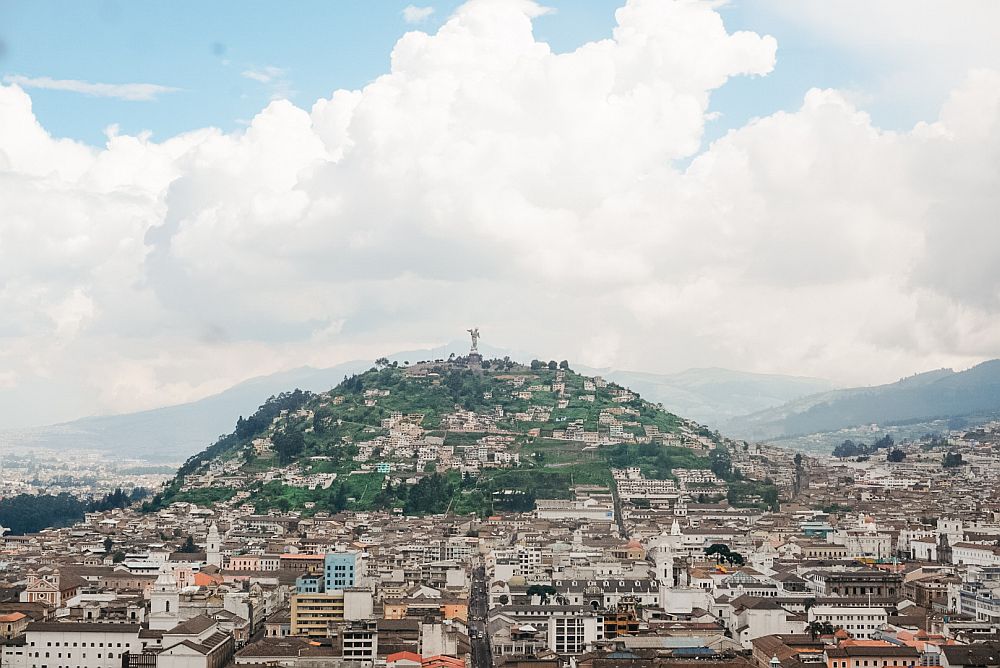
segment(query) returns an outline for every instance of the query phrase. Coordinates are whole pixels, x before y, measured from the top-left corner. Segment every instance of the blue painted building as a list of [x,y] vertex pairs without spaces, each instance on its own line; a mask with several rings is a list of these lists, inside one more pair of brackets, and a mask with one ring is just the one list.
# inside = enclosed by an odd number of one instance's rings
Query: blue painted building
[[325,584],[324,574],[311,571],[296,578],[296,593],[302,594],[313,593],[323,593]]
[[327,554],[325,558],[324,581],[327,592],[353,587],[356,583],[356,572],[359,566],[356,552],[336,552]]

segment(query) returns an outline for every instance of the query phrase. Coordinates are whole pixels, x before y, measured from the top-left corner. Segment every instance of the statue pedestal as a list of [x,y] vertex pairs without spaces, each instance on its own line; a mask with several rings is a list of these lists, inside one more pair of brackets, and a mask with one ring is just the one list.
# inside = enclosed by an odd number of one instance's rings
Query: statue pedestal
[[483,357],[477,352],[474,351],[469,353],[467,357],[469,367],[480,367],[483,360]]

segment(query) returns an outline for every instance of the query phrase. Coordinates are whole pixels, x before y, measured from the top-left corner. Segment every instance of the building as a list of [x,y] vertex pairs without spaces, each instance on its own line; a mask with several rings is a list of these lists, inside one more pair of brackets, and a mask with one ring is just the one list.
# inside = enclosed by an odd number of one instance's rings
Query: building
[[846,642],[834,647],[828,647],[825,652],[827,668],[863,668],[867,666],[903,666],[910,667],[915,666],[920,659],[920,652],[915,648],[904,645],[900,646],[887,643],[874,644],[870,643],[856,644]]
[[7,639],[11,639],[20,636],[24,631],[31,619],[28,616],[20,612],[12,612],[10,613],[0,614],[0,640]]
[[3,645],[2,664],[5,668],[56,668],[61,665],[84,668],[122,668],[124,653],[141,653],[143,644],[139,637],[141,625],[103,622],[84,622],[70,623],[48,622],[35,622],[27,625],[23,643]]
[[[202,615],[191,619],[165,632],[162,637],[161,648],[155,656],[155,668],[221,668],[229,663],[234,654],[234,639],[232,635],[222,630],[216,620],[206,615]],[[121,665],[128,668],[132,665],[129,654]],[[140,660],[134,664],[139,668],[148,664]]]
[[336,629],[333,633],[333,637],[339,638],[342,649],[342,659],[354,661],[375,661],[378,654],[378,632],[376,620],[359,620],[348,622]]
[[359,553],[353,552],[334,552],[326,555],[324,562],[324,586],[326,592],[354,587],[357,581],[357,572],[359,568]]
[[290,634],[296,636],[328,637],[332,627],[345,621],[365,620],[371,617],[373,612],[373,598],[370,590],[354,588],[329,591],[320,593],[302,594],[297,593],[291,597],[290,622]]
[[551,651],[561,655],[578,655],[583,653],[598,640],[603,638],[603,626],[598,618],[594,616],[564,615],[553,615],[548,626],[548,646]]
[[[871,639],[879,636],[888,621],[888,614],[885,608],[879,607],[844,607],[828,605],[815,605],[808,610],[809,621],[829,622],[834,628],[842,628],[855,638]],[[848,667],[830,667],[834,668],[850,668]]]
[[536,517],[543,519],[583,519],[613,521],[615,516],[613,502],[599,500],[592,497],[582,499],[567,500],[547,499],[540,499],[536,501]]
[[858,571],[826,571],[814,573],[813,578],[817,585],[819,594],[841,596],[853,596],[858,597],[871,595],[876,598],[895,598],[901,594],[902,586],[902,575],[875,570],[862,570]]

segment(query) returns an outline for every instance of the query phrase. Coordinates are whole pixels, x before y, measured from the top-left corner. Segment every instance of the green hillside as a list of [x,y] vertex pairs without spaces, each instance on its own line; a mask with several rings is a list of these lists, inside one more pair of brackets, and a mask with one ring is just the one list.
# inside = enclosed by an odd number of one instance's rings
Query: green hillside
[[611,466],[639,465],[647,476],[664,478],[677,468],[709,468],[713,464],[705,449],[719,438],[705,428],[667,412],[618,385],[549,364],[520,365],[507,359],[486,361],[470,369],[465,358],[403,366],[384,362],[361,374],[348,377],[330,392],[315,394],[298,390],[273,397],[248,418],[240,418],[234,431],[186,462],[172,482],[145,506],[152,511],[174,502],[251,504],[259,513],[270,509],[333,512],[341,510],[395,509],[410,514],[443,512],[476,513],[531,509],[536,498],[567,498],[574,484],[609,484]]

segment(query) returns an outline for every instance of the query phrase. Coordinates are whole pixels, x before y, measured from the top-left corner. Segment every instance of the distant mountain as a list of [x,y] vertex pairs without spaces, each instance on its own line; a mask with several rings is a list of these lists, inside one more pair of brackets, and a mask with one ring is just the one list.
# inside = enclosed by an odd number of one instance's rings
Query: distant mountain
[[[0,447],[35,447],[61,449],[87,449],[113,451],[152,461],[176,462],[186,458],[231,429],[237,417],[252,414],[268,397],[296,388],[320,393],[334,387],[347,375],[371,368],[372,361],[353,361],[324,369],[304,367],[248,380],[218,394],[188,403],[129,414],[92,417],[41,427],[0,432]],[[791,400],[832,388],[831,383],[820,379],[750,373],[716,368],[692,369],[672,374],[658,374],[605,368],[595,369],[580,367],[585,372],[598,375],[631,388],[670,411],[714,427],[733,417],[780,405]],[[459,340],[431,349],[406,351],[387,355],[388,359],[404,363],[448,358],[451,354],[462,355],[468,352],[468,341]],[[485,357],[530,359],[534,356],[523,352],[481,345],[480,349]]]
[[863,425],[877,424],[882,426],[940,419],[961,418],[1000,411],[1000,360],[991,360],[961,372],[943,369],[915,375],[891,384],[862,388],[841,389],[809,396],[772,408],[729,420],[723,426],[724,433],[734,437],[758,440],[827,432]]
[[662,403],[666,409],[715,428],[736,417],[775,407],[805,396],[830,390],[835,386],[829,381],[816,378],[754,373],[717,368],[695,368],[672,374],[659,374],[611,369],[588,369],[587,372],[597,374],[633,389],[651,401]]
[[0,433],[0,447],[36,447],[58,449],[83,449],[113,451],[123,455],[152,461],[179,462],[202,449],[220,435],[229,432],[238,417],[250,415],[271,396],[296,388],[317,392],[328,390],[342,381],[344,376],[362,371],[372,366],[368,361],[353,361],[324,369],[304,367],[248,380],[218,394],[193,402],[129,414],[89,417],[65,423]]

